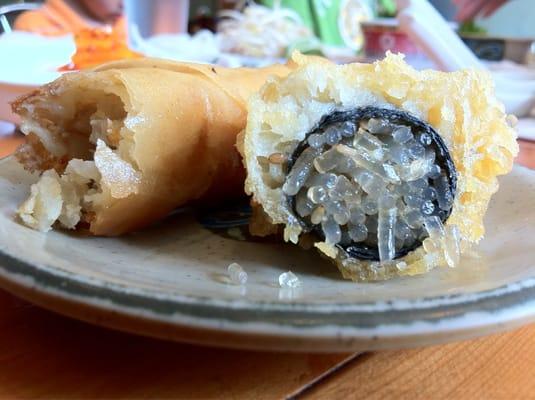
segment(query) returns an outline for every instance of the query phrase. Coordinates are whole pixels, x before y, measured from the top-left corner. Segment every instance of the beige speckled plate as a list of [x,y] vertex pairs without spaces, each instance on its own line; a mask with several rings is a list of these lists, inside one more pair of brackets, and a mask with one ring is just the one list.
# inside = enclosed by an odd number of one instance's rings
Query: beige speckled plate
[[[230,347],[319,351],[341,351],[414,346],[461,339],[507,329],[535,321],[535,172],[519,167],[501,180],[501,189],[492,201],[486,220],[487,235],[478,248],[479,256],[464,257],[458,269],[438,269],[427,275],[368,284],[357,284],[342,280],[336,268],[313,253],[277,243],[243,241],[203,228],[191,213],[184,212],[153,228],[122,238],[94,238],[60,232],[40,233],[20,225],[12,218],[17,205],[27,194],[29,183],[36,178],[28,176],[12,159],[4,159],[0,164],[0,286],[20,296],[45,307],[76,318],[115,328],[163,338]],[[250,275],[246,287],[231,286],[226,279],[226,268],[230,262],[239,262]],[[289,268],[303,280],[302,289],[291,291],[278,289],[277,276]]]

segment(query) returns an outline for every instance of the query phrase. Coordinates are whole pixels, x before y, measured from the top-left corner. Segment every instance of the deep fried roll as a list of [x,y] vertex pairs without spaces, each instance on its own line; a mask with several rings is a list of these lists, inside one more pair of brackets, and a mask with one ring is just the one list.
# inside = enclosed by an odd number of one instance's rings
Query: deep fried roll
[[142,227],[163,217],[175,208],[194,200],[209,198],[214,201],[240,195],[243,191],[244,174],[239,155],[235,148],[236,136],[246,125],[246,99],[263,84],[269,75],[287,75],[288,67],[280,65],[261,69],[232,69],[151,59],[142,59],[110,63],[93,70],[66,74],[55,81],[16,101],[12,107],[22,120],[21,130],[28,136],[28,142],[16,155],[27,169],[43,172],[42,180],[32,187],[30,198],[19,208],[19,215],[25,224],[46,231],[56,222],[62,227],[72,229],[84,223],[95,235],[119,235]]
[[264,216],[263,222],[255,221],[253,231],[272,232],[271,225],[283,225],[285,241],[312,243],[325,255],[335,261],[345,277],[357,280],[376,280],[401,275],[422,273],[440,265],[457,266],[462,249],[479,240],[484,233],[483,218],[491,196],[498,188],[496,176],[510,171],[513,158],[518,151],[514,131],[508,124],[503,107],[495,98],[490,77],[485,72],[467,71],[445,73],[434,71],[417,71],[406,65],[401,56],[388,55],[385,59],[374,64],[356,64],[339,66],[298,56],[299,68],[286,77],[271,80],[249,101],[249,116],[242,149],[247,171],[246,190],[253,195],[254,204],[262,210],[255,215]]

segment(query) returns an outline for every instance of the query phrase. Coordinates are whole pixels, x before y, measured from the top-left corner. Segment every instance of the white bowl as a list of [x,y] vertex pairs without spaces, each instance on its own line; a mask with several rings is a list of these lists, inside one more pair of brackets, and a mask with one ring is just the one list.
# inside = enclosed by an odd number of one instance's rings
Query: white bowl
[[60,37],[44,37],[39,35],[23,32],[12,32],[0,35],[0,53],[2,60],[0,64],[0,120],[4,120],[17,123],[19,118],[11,112],[10,102],[19,96],[55,79],[62,74],[57,70],[62,66],[68,64],[75,49],[73,38],[69,35]]

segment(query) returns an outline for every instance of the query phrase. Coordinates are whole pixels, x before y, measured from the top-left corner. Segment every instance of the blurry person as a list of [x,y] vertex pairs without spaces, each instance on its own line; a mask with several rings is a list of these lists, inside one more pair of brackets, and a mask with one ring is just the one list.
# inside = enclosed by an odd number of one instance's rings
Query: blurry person
[[453,1],[457,7],[457,12],[456,19],[460,21],[470,21],[474,19],[479,16],[488,17],[491,15],[504,4],[509,0],[453,0]]
[[119,25],[119,29],[124,29],[124,22],[122,16],[122,0],[45,0],[44,4],[38,10],[23,12],[15,21],[14,29],[25,31],[51,36],[62,35],[70,33],[75,33],[84,28],[97,28],[109,25]]

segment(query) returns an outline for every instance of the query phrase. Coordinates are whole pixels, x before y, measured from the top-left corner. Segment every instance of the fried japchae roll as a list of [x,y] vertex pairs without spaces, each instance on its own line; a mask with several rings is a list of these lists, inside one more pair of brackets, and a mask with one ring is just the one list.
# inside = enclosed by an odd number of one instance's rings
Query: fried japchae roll
[[246,125],[246,99],[263,84],[269,75],[287,75],[288,67],[282,65],[259,69],[231,69],[150,59],[142,59],[110,63],[93,70],[67,74],[13,103],[13,110],[22,117],[21,129],[29,140],[15,155],[27,169],[42,172],[41,180],[32,187],[29,199],[20,206],[19,214],[23,222],[34,228],[46,231],[54,224],[71,229],[84,224],[96,235],[119,235],[142,227],[166,215],[175,208],[191,201],[209,197],[213,201],[240,195],[243,191],[244,170],[235,147],[236,136]]
[[491,79],[487,73],[472,71],[446,73],[428,70],[419,72],[408,66],[401,56],[389,55],[375,64],[355,64],[339,66],[298,56],[299,68],[286,77],[270,79],[250,101],[248,120],[241,149],[247,170],[246,191],[252,195],[256,218],[251,225],[253,234],[267,234],[283,226],[285,240],[295,243],[312,244],[335,263],[345,277],[355,280],[381,280],[397,275],[419,274],[441,265],[457,266],[463,249],[480,240],[484,232],[483,217],[492,194],[498,189],[497,176],[509,172],[518,150],[515,135],[502,106],[495,98]]

